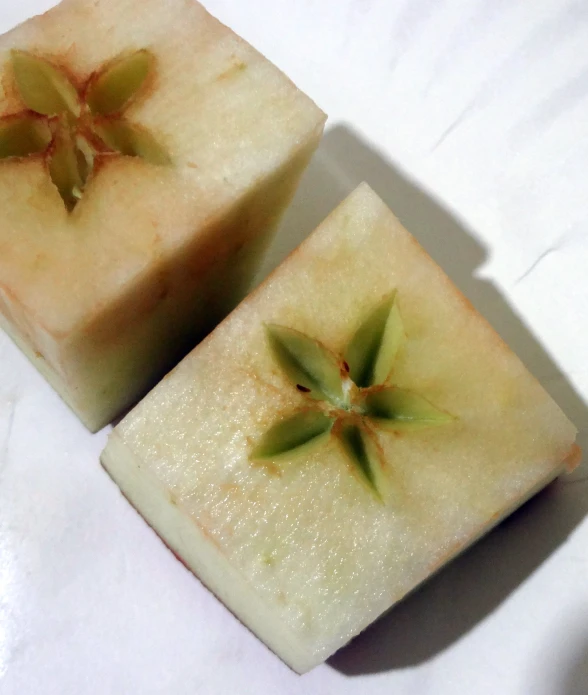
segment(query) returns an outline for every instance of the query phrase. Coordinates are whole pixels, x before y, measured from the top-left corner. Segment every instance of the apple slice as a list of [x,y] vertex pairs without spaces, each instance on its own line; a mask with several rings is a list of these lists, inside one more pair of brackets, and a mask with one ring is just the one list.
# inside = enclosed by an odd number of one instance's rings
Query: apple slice
[[271,63],[191,0],[65,0],[59,6],[0,37],[0,66],[3,88],[0,116],[0,323],[90,429],[97,430],[139,398],[230,311],[245,292],[271,236],[322,133],[325,115]]
[[317,665],[547,483],[577,462],[576,429],[551,398],[366,184],[362,185],[249,297],[115,428],[101,462],[131,502],[166,542],[220,599],[292,668],[301,673]]

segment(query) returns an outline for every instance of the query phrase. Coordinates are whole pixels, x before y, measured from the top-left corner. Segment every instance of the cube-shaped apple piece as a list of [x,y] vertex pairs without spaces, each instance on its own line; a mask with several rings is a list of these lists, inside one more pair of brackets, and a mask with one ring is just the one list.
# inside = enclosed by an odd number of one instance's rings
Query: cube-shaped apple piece
[[103,464],[131,502],[176,553],[230,609],[296,671],[304,672],[322,661],[561,472],[577,463],[576,431],[563,412],[366,184],[353,192],[291,256],[117,426],[102,457]]
[[97,430],[141,396],[232,309],[245,292],[263,252],[323,131],[324,113],[266,59],[192,0],[65,0],[59,6],[0,37],[0,323],[90,429]]

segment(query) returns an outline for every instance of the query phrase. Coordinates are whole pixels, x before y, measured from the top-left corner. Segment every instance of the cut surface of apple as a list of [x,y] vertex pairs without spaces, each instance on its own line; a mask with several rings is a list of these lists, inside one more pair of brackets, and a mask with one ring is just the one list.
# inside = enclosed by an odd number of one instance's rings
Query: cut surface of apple
[[304,672],[325,659],[564,470],[577,463],[576,430],[550,396],[365,183],[352,193],[298,249],[116,427],[102,456],[103,465],[149,524],[220,599],[295,671]]
[[192,0],[65,0],[59,6],[0,37],[0,207],[0,323],[90,429],[97,430],[145,393],[174,363],[232,309],[245,292],[273,232],[322,133],[325,114],[266,59]]

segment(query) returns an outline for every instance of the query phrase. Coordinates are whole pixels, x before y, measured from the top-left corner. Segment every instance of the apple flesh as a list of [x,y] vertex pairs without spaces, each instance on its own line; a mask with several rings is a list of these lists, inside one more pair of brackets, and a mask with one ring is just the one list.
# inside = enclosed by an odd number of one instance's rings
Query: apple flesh
[[[304,243],[114,429],[101,461],[129,500],[184,562],[224,603],[294,670],[301,673],[320,663],[561,472],[577,463],[576,429],[519,360],[365,183],[346,199]],[[377,440],[391,494],[381,502],[362,485],[334,435],[295,457],[266,465],[252,460],[250,453],[277,420],[308,405],[308,394],[295,388],[268,348],[267,325],[278,324],[316,338],[339,356],[373,306],[395,291],[406,337],[391,374],[393,385],[423,394],[452,419],[437,427],[378,432]]]
[[24,111],[11,64],[11,51],[15,49],[50,61],[68,75],[81,92],[91,76],[116,57],[145,48],[154,56],[154,66],[145,88],[124,112],[124,119],[152,134],[172,162],[158,167],[136,156],[103,156],[97,162],[80,201],[69,212],[48,173],[44,156],[0,159],[0,323],[90,429],[97,430],[138,399],[233,308],[246,291],[272,235],[323,132],[324,114],[271,63],[193,1],[64,0],[59,6],[0,37],[0,66],[4,83],[0,117]]

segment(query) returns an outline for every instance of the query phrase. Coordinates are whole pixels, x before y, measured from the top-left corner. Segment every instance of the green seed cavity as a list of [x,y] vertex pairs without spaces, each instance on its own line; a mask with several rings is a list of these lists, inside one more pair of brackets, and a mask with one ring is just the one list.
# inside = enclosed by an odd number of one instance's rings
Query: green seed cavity
[[17,90],[27,111],[0,119],[0,159],[44,154],[49,174],[67,209],[70,213],[81,199],[94,171],[96,155],[122,155],[136,157],[154,165],[168,165],[172,163],[165,149],[148,130],[123,118],[122,113],[142,92],[146,83],[155,70],[155,58],[149,51],[143,49],[115,59],[103,69],[93,74],[79,91],[62,69],[43,58],[18,50],[11,51],[11,65]]
[[347,459],[376,500],[384,502],[390,490],[374,429],[395,431],[444,425],[457,419],[415,392],[386,385],[391,375],[396,358],[406,337],[395,290],[371,310],[360,324],[340,359],[319,341],[295,329],[275,324],[266,325],[266,336],[272,357],[307,403],[297,411],[283,418],[269,429],[251,453],[251,460],[289,459],[295,454],[307,453],[324,442],[334,432]]

